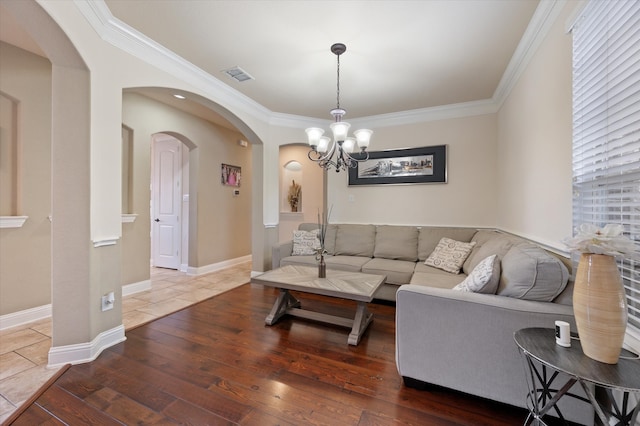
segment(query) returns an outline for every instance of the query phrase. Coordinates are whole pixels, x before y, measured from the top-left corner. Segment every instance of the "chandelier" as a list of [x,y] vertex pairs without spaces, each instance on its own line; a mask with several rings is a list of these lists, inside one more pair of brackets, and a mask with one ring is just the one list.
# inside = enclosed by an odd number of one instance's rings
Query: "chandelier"
[[[340,55],[346,51],[346,46],[341,43],[331,45],[331,52],[337,56],[337,106],[330,111],[335,121],[330,125],[333,135],[333,140],[327,136],[323,136],[324,129],[316,127],[306,128],[308,142],[311,148],[308,154],[309,159],[313,161],[326,170],[334,168],[336,172],[356,167],[357,162],[366,160],[370,157],[366,151],[373,131],[368,129],[354,130],[354,137],[348,137],[349,123],[342,121],[342,117],[347,113],[340,106]],[[360,153],[352,157],[356,146],[360,149]]]

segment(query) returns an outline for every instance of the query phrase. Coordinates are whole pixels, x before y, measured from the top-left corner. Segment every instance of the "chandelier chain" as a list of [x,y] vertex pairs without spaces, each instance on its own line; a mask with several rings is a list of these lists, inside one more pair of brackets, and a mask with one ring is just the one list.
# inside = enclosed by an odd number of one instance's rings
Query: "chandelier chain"
[[337,109],[340,109],[340,55],[337,55]]

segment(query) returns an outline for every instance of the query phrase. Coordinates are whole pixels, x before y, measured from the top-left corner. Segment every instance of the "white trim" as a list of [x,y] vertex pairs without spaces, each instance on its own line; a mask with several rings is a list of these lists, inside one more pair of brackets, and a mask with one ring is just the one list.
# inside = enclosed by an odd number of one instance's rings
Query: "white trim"
[[235,89],[181,57],[165,47],[114,17],[103,0],[74,0],[74,4],[97,33],[103,40],[136,57],[174,76],[186,81],[207,93],[215,99],[222,105],[243,111],[264,122],[268,122],[271,114],[269,110]]
[[180,264],[179,270],[180,272],[184,272],[186,273],[188,269],[188,264],[181,263],[183,264]]
[[348,120],[354,127],[372,127],[376,128],[397,126],[434,121],[481,115],[496,113],[498,109],[496,103],[490,99],[425,108],[391,113],[359,118],[355,118]]
[[640,354],[640,332],[634,329],[630,326],[627,326],[626,333],[623,346],[628,349],[636,353],[636,354]]
[[152,289],[151,280],[149,279],[135,283],[127,284],[122,286],[122,297],[130,296],[130,295],[138,293]]
[[101,333],[91,342],[63,346],[53,347],[49,350],[47,368],[57,368],[69,364],[76,364],[90,362],[96,359],[103,350],[126,340],[124,325],[121,325]]
[[502,77],[492,97],[498,108],[503,104],[540,45],[541,45],[552,26],[560,14],[567,0],[541,0]]
[[6,329],[31,322],[51,317],[52,313],[52,305],[50,304],[45,305],[7,314],[0,316],[0,330]]
[[107,246],[116,245],[119,238],[120,237],[104,237],[104,238],[93,240],[94,249],[95,248],[97,248]]
[[[197,87],[227,108],[237,109],[271,125],[296,128],[309,127],[310,123],[326,123],[330,121],[314,118],[273,112],[189,62],[183,58],[114,17],[103,0],[74,0],[75,5],[102,39],[116,47]],[[398,112],[348,120],[354,125],[363,126],[374,123],[376,128],[420,123],[445,119],[494,113],[499,109],[563,8],[567,0],[541,0],[491,99]]]
[[123,214],[122,213],[121,218],[122,223],[131,223],[135,222],[136,218],[137,218],[138,214]]
[[250,276],[252,278],[263,274],[266,272],[260,271],[253,271],[252,269]]
[[250,255],[239,257],[239,258],[232,259],[217,263],[208,265],[201,267],[187,267],[187,275],[193,276],[197,276],[219,271],[225,269],[244,263],[252,261],[252,256]]
[[28,216],[0,216],[0,228],[21,228],[24,224],[28,218]]

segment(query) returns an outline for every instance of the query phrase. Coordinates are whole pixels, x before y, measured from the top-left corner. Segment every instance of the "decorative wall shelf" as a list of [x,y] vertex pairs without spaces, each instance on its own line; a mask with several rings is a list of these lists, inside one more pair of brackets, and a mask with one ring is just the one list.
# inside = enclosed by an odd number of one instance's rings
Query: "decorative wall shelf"
[[280,216],[283,218],[299,219],[304,217],[304,213],[302,212],[280,212]]
[[21,228],[24,224],[28,218],[28,216],[0,216],[0,228]]
[[137,218],[138,214],[122,214],[122,223],[131,223],[135,222],[136,218]]

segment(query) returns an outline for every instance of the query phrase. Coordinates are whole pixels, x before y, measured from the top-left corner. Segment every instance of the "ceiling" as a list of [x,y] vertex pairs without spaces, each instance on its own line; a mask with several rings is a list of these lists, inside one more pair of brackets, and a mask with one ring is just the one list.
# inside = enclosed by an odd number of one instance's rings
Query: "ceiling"
[[[539,0],[379,0],[375,1],[259,0],[103,0],[113,16],[273,112],[330,120],[329,110],[336,106],[336,56],[330,52],[330,46],[337,41],[346,44],[347,50],[340,58],[340,77],[341,107],[348,111],[344,120],[474,101],[491,99],[538,5]],[[32,52],[43,55],[37,46],[2,9],[0,15],[0,39]],[[238,65],[255,79],[238,83],[221,71]],[[169,100],[166,91],[145,90],[143,94],[181,107],[177,100]],[[207,116],[207,111],[196,111],[196,115]]]
[[[273,112],[330,119],[329,110],[336,106],[336,56],[328,50],[335,41],[346,44],[347,50],[340,58],[341,106],[347,110],[347,119],[488,99],[492,97],[538,4],[538,0],[449,0],[379,1],[193,0],[104,0],[115,17]],[[238,83],[221,71],[238,65],[255,79]]]

